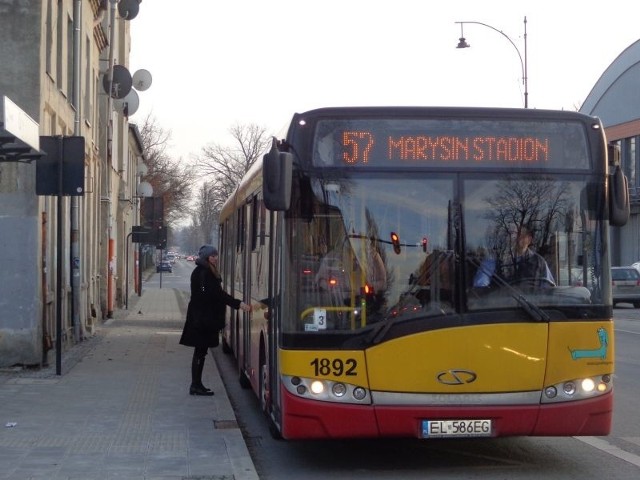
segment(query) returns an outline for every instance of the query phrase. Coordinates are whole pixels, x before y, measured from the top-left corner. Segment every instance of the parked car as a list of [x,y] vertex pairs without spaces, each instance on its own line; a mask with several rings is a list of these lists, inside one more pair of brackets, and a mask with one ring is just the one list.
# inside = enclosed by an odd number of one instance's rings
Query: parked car
[[569,268],[562,268],[559,273],[559,276],[557,280],[557,285],[562,286],[584,286],[583,277],[583,267],[572,267],[571,270],[571,279],[569,279]]
[[630,265],[626,267],[612,267],[611,273],[612,275],[612,297],[614,306],[618,303],[631,303],[636,308],[640,308],[640,271]]
[[163,271],[165,272],[172,273],[172,265],[170,261],[162,260],[164,261],[162,261],[156,265],[156,269],[157,273],[159,273]]

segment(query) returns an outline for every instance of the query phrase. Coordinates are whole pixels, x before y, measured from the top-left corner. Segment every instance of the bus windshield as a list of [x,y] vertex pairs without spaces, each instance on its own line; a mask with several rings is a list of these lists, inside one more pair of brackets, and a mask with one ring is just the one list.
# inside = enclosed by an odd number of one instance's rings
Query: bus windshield
[[[488,176],[480,173],[427,173],[415,171],[409,175],[349,175],[344,172],[334,179],[328,174],[311,179],[310,186],[304,212],[292,209],[287,238],[290,242],[285,284],[297,290],[288,295],[288,311],[298,313],[283,320],[283,332],[305,332],[310,334],[355,333],[384,320],[398,322],[466,315],[465,323],[482,322],[482,310],[520,312],[534,320],[546,320],[548,315],[531,314],[542,308],[553,307],[553,311],[583,317],[602,315],[603,292],[609,287],[602,282],[598,252],[602,249],[601,224],[584,203],[584,184],[590,180],[582,174],[566,175],[526,173]],[[529,269],[520,266],[523,259],[536,261]]]

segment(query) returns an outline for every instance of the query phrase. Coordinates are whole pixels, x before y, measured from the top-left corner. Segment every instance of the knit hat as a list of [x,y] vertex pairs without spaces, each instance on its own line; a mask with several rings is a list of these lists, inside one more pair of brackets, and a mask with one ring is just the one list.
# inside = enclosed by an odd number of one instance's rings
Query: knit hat
[[200,247],[198,254],[200,259],[204,261],[206,261],[207,260],[209,256],[216,256],[218,255],[218,251],[214,246],[210,245],[204,245]]

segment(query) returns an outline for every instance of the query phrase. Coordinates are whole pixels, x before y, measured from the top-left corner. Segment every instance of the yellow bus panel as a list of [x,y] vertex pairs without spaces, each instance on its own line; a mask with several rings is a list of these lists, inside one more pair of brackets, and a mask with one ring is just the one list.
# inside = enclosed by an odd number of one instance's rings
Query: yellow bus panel
[[495,324],[439,329],[391,340],[367,350],[370,388],[377,391],[406,392],[481,393],[541,390],[543,383],[546,364],[548,323],[524,323],[520,324]]
[[563,381],[590,376],[614,373],[614,361],[615,355],[613,322],[609,321],[601,322],[555,322],[550,324],[549,347],[549,358],[547,376],[547,384],[553,384]]

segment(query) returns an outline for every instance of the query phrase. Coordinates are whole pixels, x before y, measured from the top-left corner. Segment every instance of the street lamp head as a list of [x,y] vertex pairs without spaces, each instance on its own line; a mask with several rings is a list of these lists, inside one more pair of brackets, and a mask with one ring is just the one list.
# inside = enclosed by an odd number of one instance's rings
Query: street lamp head
[[461,31],[461,35],[459,39],[459,42],[456,48],[469,48],[470,46],[466,41],[465,37],[464,36],[464,29],[463,31],[464,26],[464,22],[455,22],[460,24]]
[[519,49],[512,39],[502,31],[492,26],[485,23],[474,21],[460,21],[455,23],[460,24],[461,34],[457,48],[459,49],[471,47],[465,40],[463,28],[465,23],[470,24],[477,24],[491,29],[498,33],[508,40],[517,52],[521,64],[522,72],[522,78],[524,86],[524,107],[528,109],[528,93],[527,48],[527,20],[524,16],[524,61]]
[[464,37],[460,37],[459,40],[459,42],[456,48],[469,48],[470,46],[471,45],[467,43],[465,38]]

